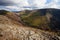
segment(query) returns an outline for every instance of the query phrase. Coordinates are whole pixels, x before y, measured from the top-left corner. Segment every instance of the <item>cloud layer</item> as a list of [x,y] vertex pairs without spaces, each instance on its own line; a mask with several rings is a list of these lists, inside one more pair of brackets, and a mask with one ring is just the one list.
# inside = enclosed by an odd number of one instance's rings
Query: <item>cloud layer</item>
[[60,9],[60,0],[0,0],[0,9],[3,9],[11,11],[19,11],[28,9],[29,10],[36,9],[49,8],[55,8]]

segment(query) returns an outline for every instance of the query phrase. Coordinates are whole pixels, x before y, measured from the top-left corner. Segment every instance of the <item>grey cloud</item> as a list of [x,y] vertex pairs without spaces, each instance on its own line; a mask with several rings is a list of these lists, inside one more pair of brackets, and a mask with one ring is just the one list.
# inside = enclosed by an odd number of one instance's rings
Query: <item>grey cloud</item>
[[0,0],[0,5],[3,6],[7,6],[16,5],[14,2],[7,0]]

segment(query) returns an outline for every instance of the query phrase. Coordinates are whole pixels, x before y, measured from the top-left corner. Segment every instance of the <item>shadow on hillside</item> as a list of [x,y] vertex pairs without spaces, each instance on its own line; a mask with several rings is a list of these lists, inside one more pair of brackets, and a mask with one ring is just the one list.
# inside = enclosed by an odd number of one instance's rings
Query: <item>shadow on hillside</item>
[[9,11],[4,10],[0,10],[0,15],[4,15]]

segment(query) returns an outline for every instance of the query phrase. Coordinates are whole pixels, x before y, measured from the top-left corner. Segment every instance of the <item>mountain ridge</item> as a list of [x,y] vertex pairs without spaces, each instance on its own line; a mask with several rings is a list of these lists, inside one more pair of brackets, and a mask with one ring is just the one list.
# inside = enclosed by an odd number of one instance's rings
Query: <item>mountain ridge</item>
[[[2,13],[0,13],[1,15],[0,15],[0,40],[60,40],[60,33],[59,32],[49,31],[47,30],[46,32],[45,30],[37,29],[37,27],[36,28],[32,26],[26,26],[26,25],[24,25],[24,22],[21,19],[22,14],[21,15],[18,15],[12,12],[7,12],[7,13],[5,11],[3,11],[3,14]],[[40,18],[46,17],[43,15],[43,17]],[[28,18],[31,17],[31,16],[27,17]],[[4,13],[6,13],[5,15]],[[37,17],[39,19],[39,17]],[[32,16],[35,17],[35,16]],[[34,13],[34,12],[33,13]],[[34,14],[33,14],[34,15]],[[48,14],[47,14],[48,15]],[[44,20],[43,21],[44,21]],[[39,21],[38,22],[39,22]]]

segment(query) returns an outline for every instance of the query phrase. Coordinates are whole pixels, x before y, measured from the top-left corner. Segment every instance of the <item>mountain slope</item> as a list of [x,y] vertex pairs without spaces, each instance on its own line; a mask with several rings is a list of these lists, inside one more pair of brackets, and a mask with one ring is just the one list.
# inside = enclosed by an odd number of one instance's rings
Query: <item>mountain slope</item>
[[21,19],[25,24],[26,25],[31,26],[35,28],[46,30],[59,31],[60,31],[60,9],[38,9],[40,10],[35,10],[25,11],[21,11],[20,14]]
[[[56,33],[55,32],[49,32],[49,31],[40,30],[40,29],[33,28],[29,26],[26,26],[21,23],[20,21],[21,21],[19,16],[16,14],[11,12],[8,12],[8,13],[2,15],[0,15],[0,40],[60,40],[60,36]],[[4,13],[5,11],[3,11]],[[17,19],[16,19],[17,16]],[[0,14],[1,14],[1,13]],[[20,20],[20,21],[19,21]]]

